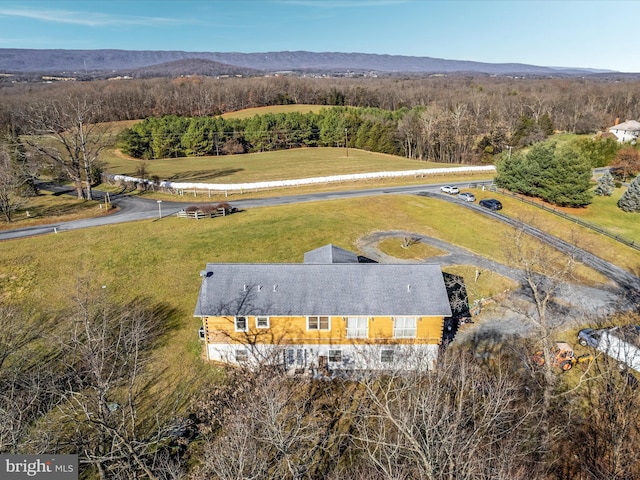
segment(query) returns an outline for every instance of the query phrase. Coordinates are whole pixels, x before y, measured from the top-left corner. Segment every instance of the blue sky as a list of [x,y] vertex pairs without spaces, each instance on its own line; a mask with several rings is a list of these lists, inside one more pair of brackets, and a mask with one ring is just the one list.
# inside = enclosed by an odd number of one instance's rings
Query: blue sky
[[636,44],[638,23],[640,19],[640,1],[558,0],[447,1],[427,0],[112,0],[105,1],[91,0],[60,1],[56,0],[0,0],[0,48],[170,50],[222,52],[260,52],[294,50],[321,52],[354,52],[418,56],[497,63],[512,62],[549,66],[597,68],[640,73],[640,51]]

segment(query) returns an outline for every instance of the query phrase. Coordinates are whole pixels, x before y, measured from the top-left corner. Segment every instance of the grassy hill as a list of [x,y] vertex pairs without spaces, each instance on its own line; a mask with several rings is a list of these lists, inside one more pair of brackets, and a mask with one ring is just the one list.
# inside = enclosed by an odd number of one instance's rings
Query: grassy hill
[[107,154],[103,157],[107,164],[105,170],[110,173],[133,175],[142,163],[146,165],[149,175],[156,175],[164,180],[205,183],[239,183],[317,177],[346,174],[386,171],[395,171],[450,167],[457,165],[428,162],[350,148],[347,155],[345,148],[317,147],[304,148],[236,155],[172,158],[146,161],[124,157],[113,152]]

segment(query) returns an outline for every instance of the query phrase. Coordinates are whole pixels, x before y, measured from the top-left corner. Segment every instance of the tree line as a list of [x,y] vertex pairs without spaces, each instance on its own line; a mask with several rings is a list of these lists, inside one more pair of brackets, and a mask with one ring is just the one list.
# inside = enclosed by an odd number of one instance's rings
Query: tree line
[[125,154],[138,158],[152,159],[172,157],[231,154],[268,151],[309,146],[352,147],[396,155],[401,154],[400,147],[395,140],[397,118],[404,112],[393,112],[376,109],[336,107],[322,110],[318,113],[286,113],[257,115],[246,119],[227,119],[220,117],[188,117],[168,116],[148,118],[119,134],[117,145]]
[[[440,158],[448,162],[446,152],[440,152],[440,145],[447,145],[446,141],[433,141],[443,135],[474,136],[471,147],[461,139],[454,154],[459,157],[456,161],[468,161],[469,150],[476,148],[473,159],[502,150],[507,143],[513,147],[535,143],[553,130],[577,133],[592,133],[604,130],[615,123],[616,118],[623,120],[640,117],[640,82],[622,78],[618,81],[570,78],[560,79],[533,79],[497,77],[452,77],[356,79],[338,78],[326,79],[289,77],[216,79],[203,77],[188,78],[82,82],[46,85],[0,83],[0,125],[12,125],[19,134],[29,131],[25,106],[71,97],[89,98],[100,103],[99,121],[138,119],[168,115],[203,117],[254,107],[283,104],[303,104],[371,108],[394,112],[403,109],[414,111],[397,128],[403,155],[412,158]],[[418,126],[427,142],[423,146],[414,138]]]
[[508,142],[523,143],[538,141],[553,133],[552,126],[540,131],[538,123],[522,120],[513,136],[508,138],[506,131],[499,129],[481,137],[478,128],[465,116],[462,107],[450,112],[431,107],[416,106],[410,109],[402,108],[394,111],[368,107],[335,107],[322,110],[318,113],[286,113],[257,115],[247,119],[227,119],[220,117],[182,117],[171,115],[159,117],[150,117],[126,130],[119,137],[118,146],[123,152],[134,157],[149,159],[205,155],[221,155],[315,146],[349,147],[415,159],[447,163],[475,163],[481,161],[489,163],[506,147]]
[[[463,163],[495,163],[502,155],[542,141],[556,130],[583,133],[603,130],[623,114],[625,119],[639,114],[633,101],[640,96],[637,82],[489,78],[367,79],[310,79],[287,77],[239,79],[192,78],[44,85],[0,83],[0,130],[23,144],[4,140],[0,149],[1,209],[7,221],[24,197],[22,183],[29,182],[42,170],[55,177],[73,182],[79,199],[92,199],[92,186],[100,182],[100,151],[115,142],[107,121],[147,117],[144,121],[121,136],[119,145],[130,155],[142,158],[157,158],[167,156],[228,154],[315,145],[347,146],[431,161]],[[619,145],[612,139],[595,137],[578,140],[574,148],[595,167],[613,165],[624,179],[637,173],[637,149],[623,149],[618,156]],[[223,119],[217,114],[246,107],[304,102],[336,106],[315,114],[271,114],[244,120]]]

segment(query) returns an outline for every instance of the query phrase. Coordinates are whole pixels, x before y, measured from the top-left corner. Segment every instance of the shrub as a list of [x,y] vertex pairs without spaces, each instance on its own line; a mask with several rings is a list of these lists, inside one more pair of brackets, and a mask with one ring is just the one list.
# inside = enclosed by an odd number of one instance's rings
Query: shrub
[[594,191],[595,194],[601,196],[611,196],[615,188],[615,184],[614,179],[609,170],[606,170],[604,174],[598,179],[597,185]]
[[626,212],[640,212],[640,176],[634,180],[623,194],[618,203],[619,208]]

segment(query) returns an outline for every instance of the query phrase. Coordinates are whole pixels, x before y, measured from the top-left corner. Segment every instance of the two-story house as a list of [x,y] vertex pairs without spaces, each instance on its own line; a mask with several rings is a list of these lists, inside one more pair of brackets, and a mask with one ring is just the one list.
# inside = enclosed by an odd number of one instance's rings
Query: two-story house
[[618,123],[608,129],[617,139],[618,142],[636,142],[640,133],[640,122],[633,120],[629,120],[622,123]]
[[422,365],[432,366],[442,342],[444,321],[452,314],[441,268],[434,264],[383,264],[363,262],[353,253],[330,244],[305,254],[304,264],[207,264],[202,274],[202,283],[194,316],[202,318],[207,358],[212,361],[253,364],[261,362],[274,363],[300,371],[319,372],[360,369],[412,368]]

